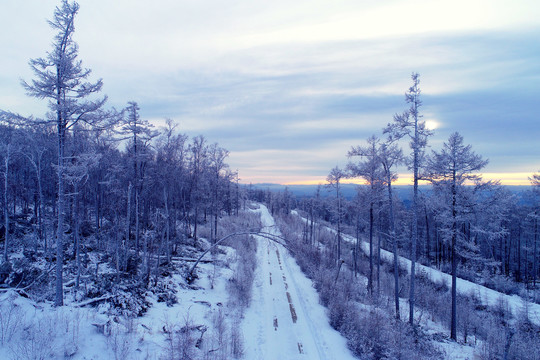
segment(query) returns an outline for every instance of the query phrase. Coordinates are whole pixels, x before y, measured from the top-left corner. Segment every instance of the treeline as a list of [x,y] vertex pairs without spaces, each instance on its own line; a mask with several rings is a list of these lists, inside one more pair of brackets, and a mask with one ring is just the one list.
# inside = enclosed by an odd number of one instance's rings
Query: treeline
[[[458,245],[459,276],[482,283],[487,286],[509,294],[519,293],[521,288],[532,290],[538,288],[540,270],[539,255],[540,230],[539,226],[540,206],[540,195],[537,190],[539,182],[531,177],[531,188],[518,195],[502,185],[491,182],[479,188],[467,187],[469,201],[467,218],[463,217],[459,227],[460,235]],[[419,236],[416,257],[422,263],[450,273],[451,245],[445,237],[445,215],[441,206],[448,201],[436,188],[421,186],[419,197],[420,214],[418,221]],[[299,209],[311,220],[337,225],[336,197],[327,196],[327,184],[321,184],[315,195],[298,197],[289,190],[273,191],[245,188],[250,198],[267,204],[274,214],[287,214],[292,209]],[[341,221],[345,231],[351,235],[369,236],[371,189],[369,185],[358,185],[355,198],[341,197],[342,207]],[[382,248],[392,251],[387,195],[380,183],[375,188],[377,201],[373,201],[373,229],[374,247],[378,246],[379,239]],[[394,191],[393,195],[397,240],[400,255],[409,257],[411,249],[411,201],[409,196],[401,199]],[[304,230],[306,238],[312,241],[316,236],[315,227],[311,227],[309,223]],[[398,192],[403,195],[402,187]]]
[[[508,293],[518,293],[521,286],[531,290],[538,288],[540,270],[539,257],[539,240],[540,232],[538,221],[540,211],[538,203],[540,196],[534,191],[534,187],[519,196],[509,190],[503,185],[491,183],[489,188],[476,189],[473,193],[477,202],[470,209],[470,217],[459,226],[460,234],[458,257],[460,264],[459,277],[480,281],[487,286]],[[416,255],[421,263],[435,267],[450,273],[451,244],[444,239],[443,216],[440,206],[445,200],[432,188],[420,187],[420,215],[418,219],[419,239]],[[287,213],[287,209],[299,209],[315,221],[323,221],[334,225],[337,223],[336,198],[320,194],[326,185],[322,183],[319,194],[311,197],[297,197],[288,190],[274,192],[258,189],[246,190],[252,199],[266,203],[270,209],[274,209],[274,214]],[[369,236],[370,223],[369,186],[359,184],[356,196],[352,199],[341,198],[343,209],[341,220],[344,230],[351,235]],[[403,199],[394,194],[394,201],[399,251],[402,256],[409,257],[411,249],[411,209],[409,197]],[[373,218],[373,235],[376,248],[380,239],[382,248],[392,251],[392,244],[389,237],[388,201],[380,191],[385,189],[378,188],[380,199],[374,203]],[[316,235],[310,226],[306,226],[307,238],[312,239]]]
[[[140,118],[137,102],[129,102],[124,110],[105,109],[107,97],[95,98],[101,89],[102,81],[88,82],[91,70],[83,68],[78,57],[78,46],[73,39],[75,18],[80,6],[76,3],[63,0],[49,24],[57,32],[51,50],[45,57],[29,60],[35,76],[31,82],[23,81],[23,86],[31,97],[48,100],[50,111],[44,119],[23,116],[0,110],[0,145],[2,209],[1,241],[3,246],[0,285],[21,288],[30,286],[29,282],[38,280],[30,272],[40,272],[44,268],[55,269],[55,277],[48,271],[37,278],[47,284],[52,277],[55,282],[55,305],[63,305],[65,283],[64,272],[69,272],[78,289],[82,271],[88,273],[89,251],[102,250],[103,260],[96,263],[109,263],[117,280],[125,274],[136,275],[143,284],[149,280],[150,262],[160,264],[160,258],[168,262],[179,249],[179,244],[195,244],[198,236],[198,225],[204,222],[211,224],[210,239],[214,242],[218,232],[218,218],[224,213],[237,214],[242,196],[237,173],[230,170],[226,162],[229,151],[199,135],[191,139],[186,135],[178,133],[172,121],[167,119],[165,128],[156,129],[146,120]],[[49,266],[36,266],[44,259]]]
[[[226,162],[228,152],[215,143],[210,143],[203,135],[192,138],[175,132],[170,121],[168,127],[160,131],[152,130],[152,139],[140,136],[135,140],[131,137],[123,141],[124,135],[116,131],[93,131],[77,128],[66,137],[65,193],[66,197],[64,233],[66,250],[84,236],[95,235],[98,247],[102,249],[113,246],[108,242],[117,239],[123,259],[118,263],[121,269],[126,266],[125,254],[128,250],[139,251],[152,242],[152,253],[160,245],[164,256],[170,256],[177,246],[171,239],[198,239],[197,225],[203,222],[211,223],[213,236],[217,233],[216,220],[222,213],[236,214],[244,195],[237,181],[237,173],[230,170]],[[48,257],[54,256],[58,209],[57,142],[54,125],[12,126],[3,123],[0,127],[1,171],[2,214],[1,237],[3,244],[3,262],[10,262],[13,251],[20,250],[11,244],[25,238],[23,251],[29,255],[45,253]],[[150,125],[134,125],[138,130],[151,130]]]
[[[462,216],[458,227],[459,235],[457,259],[461,265],[459,270],[461,278],[482,279],[490,287],[494,287],[496,279],[491,275],[501,275],[510,281],[520,283],[528,289],[537,289],[540,271],[538,259],[539,253],[539,196],[532,187],[522,195],[528,201],[520,201],[519,197],[507,189],[504,185],[489,183],[480,188],[465,188],[467,199],[472,203],[466,204],[467,216]],[[435,188],[421,188],[419,196],[418,239],[416,255],[420,262],[449,272],[451,256],[451,245],[445,237],[446,225],[448,213],[443,211],[449,200]],[[351,200],[341,198],[343,209],[341,220],[347,232],[354,235],[357,231],[362,235],[369,235],[370,223],[370,207],[371,187],[360,184],[357,196]],[[401,255],[409,257],[411,250],[411,224],[412,210],[409,198],[403,199],[394,194],[395,217],[397,240]],[[295,199],[287,207],[300,208],[316,220],[321,219],[330,223],[337,223],[336,198],[316,197]],[[388,201],[382,192],[383,188],[375,188],[377,192],[377,201],[373,201],[373,235],[375,243],[381,240],[382,248],[392,250],[389,229]],[[282,195],[272,194],[273,205],[280,206]],[[516,292],[517,288],[501,282],[500,286],[506,287],[507,292]]]

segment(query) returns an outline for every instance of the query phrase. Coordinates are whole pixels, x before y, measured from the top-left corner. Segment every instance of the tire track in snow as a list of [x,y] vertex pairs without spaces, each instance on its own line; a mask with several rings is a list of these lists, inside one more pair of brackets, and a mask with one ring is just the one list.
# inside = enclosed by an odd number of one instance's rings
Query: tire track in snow
[[[302,313],[305,319],[305,322],[308,326],[310,333],[312,339],[318,353],[319,359],[329,359],[330,357],[325,352],[321,345],[324,341],[320,334],[318,333],[311,320],[306,305],[301,296],[298,296],[299,302],[301,307]],[[291,315],[294,324],[298,319],[296,311],[292,304],[292,299],[290,293],[287,291],[286,293],[289,303]],[[287,272],[290,274],[289,278],[291,279],[295,291],[299,292],[300,287],[299,287],[291,270],[286,261],[284,261]],[[304,354],[304,350],[299,342],[298,346],[300,354]]]
[[[276,258],[280,269],[282,272],[282,277],[292,322],[293,326],[298,322],[298,315],[294,306],[291,294],[289,291],[289,286],[285,272],[287,272],[290,278],[293,282],[294,290],[296,293],[300,293],[299,288],[294,279],[294,274],[285,262],[286,271],[283,267],[285,261],[282,262],[282,258],[279,251],[279,245],[272,243],[273,247],[275,247]],[[309,334],[301,334],[301,335],[310,337],[311,349],[312,351],[314,346],[315,348],[319,359],[327,359],[331,358],[325,353],[323,348],[320,345],[322,340],[319,334],[315,332],[315,329],[308,316],[307,311],[304,306],[303,312],[304,318],[307,321],[303,322],[308,325],[309,330]],[[278,235],[282,235],[276,227],[273,218],[270,218],[270,223],[264,224],[270,228],[269,232]],[[305,355],[303,343],[301,341],[297,341],[297,345],[299,354]],[[285,256],[289,256],[287,250],[283,249]],[[307,353],[313,358],[315,354],[311,354]],[[297,297],[301,300],[301,295]]]
[[[242,326],[245,342],[245,350],[244,359],[342,359],[354,359],[347,348],[345,339],[329,326],[327,316],[309,279],[306,278],[284,247],[261,237],[256,237],[258,242],[257,255],[258,266],[255,272],[254,290],[252,292],[251,305],[246,311]],[[266,207],[261,206],[259,210],[265,231],[278,235],[280,234]],[[277,280],[281,274],[282,281]]]

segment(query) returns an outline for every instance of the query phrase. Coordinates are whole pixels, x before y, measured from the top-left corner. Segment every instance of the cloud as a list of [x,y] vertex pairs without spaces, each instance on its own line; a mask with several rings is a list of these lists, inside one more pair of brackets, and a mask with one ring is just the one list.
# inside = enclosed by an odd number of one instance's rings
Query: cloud
[[[511,169],[517,172],[533,171],[540,168],[536,155],[539,132],[537,106],[540,77],[540,49],[536,45],[540,32],[537,22],[540,12],[540,2],[527,0],[515,4],[504,1],[415,1],[363,2],[314,0],[293,2],[281,0],[270,2],[240,0],[224,5],[216,0],[201,2],[164,0],[155,5],[142,0],[122,1],[80,0],[81,9],[76,25],[75,39],[79,44],[82,63],[93,70],[92,78],[103,78],[110,105],[122,109],[130,99],[139,102],[142,117],[158,123],[169,117],[180,124],[179,130],[192,135],[202,134],[231,151],[231,167],[240,169],[244,179],[287,181],[324,176],[337,163],[345,166],[347,150],[373,134],[379,134],[395,113],[407,109],[403,95],[409,86],[411,71],[421,73],[424,119],[438,123],[431,143],[435,149],[454,131],[460,131],[477,152],[490,160],[488,171],[498,173]],[[0,78],[0,108],[39,116],[47,109],[39,100],[26,98],[18,78],[32,79],[27,62],[30,58],[45,56],[53,34],[45,22],[59,3],[55,0],[27,0],[23,6],[20,1],[6,0],[0,15],[4,27],[11,30],[0,35],[4,55],[0,60],[0,67],[7,69]]]
[[[171,116],[179,119],[188,131],[201,131],[232,151],[231,161],[235,162],[235,152],[255,154],[258,149],[281,150],[272,153],[274,160],[265,175],[290,179],[294,176],[321,176],[338,162],[345,163],[344,157],[350,146],[358,144],[373,133],[381,135],[381,129],[391,120],[394,113],[403,111],[407,107],[403,95],[410,83],[409,60],[400,65],[399,49],[419,49],[418,61],[421,74],[424,105],[421,110],[426,120],[437,121],[438,127],[431,143],[435,149],[454,131],[460,131],[479,153],[490,160],[490,172],[502,172],[508,170],[526,171],[525,165],[534,168],[534,146],[539,130],[534,112],[536,97],[529,91],[537,86],[537,80],[532,74],[538,73],[538,54],[529,48],[533,36],[519,33],[478,33],[471,35],[419,36],[402,41],[396,50],[391,48],[392,38],[377,43],[370,40],[322,44],[315,50],[312,44],[297,46],[300,56],[273,64],[262,54],[278,52],[272,56],[279,60],[289,49],[257,47],[250,56],[266,59],[260,64],[253,62],[253,67],[245,70],[239,61],[239,69],[233,69],[234,61],[223,67],[231,71],[216,72],[213,76],[205,70],[200,76],[179,74],[171,79],[168,91],[177,95],[173,106],[164,101],[156,104],[153,113],[179,110]],[[329,149],[328,143],[347,143],[332,153],[335,158],[322,160],[316,148]],[[321,56],[316,62],[311,54],[316,51],[323,53],[347,52],[358,56],[356,62],[345,56]],[[236,165],[249,173],[253,168],[244,160]],[[362,55],[362,49],[370,49],[372,45],[379,49],[371,55]],[[301,155],[306,148],[313,153],[312,158]],[[524,160],[514,160],[510,166],[506,161],[519,156]],[[430,54],[431,60],[424,59],[422,54]],[[155,82],[162,87],[166,80]],[[409,54],[411,65],[415,58]],[[509,135],[518,140],[511,142]],[[305,162],[294,161],[301,157]],[[378,57],[389,60],[376,61]],[[258,163],[254,155],[251,161]]]

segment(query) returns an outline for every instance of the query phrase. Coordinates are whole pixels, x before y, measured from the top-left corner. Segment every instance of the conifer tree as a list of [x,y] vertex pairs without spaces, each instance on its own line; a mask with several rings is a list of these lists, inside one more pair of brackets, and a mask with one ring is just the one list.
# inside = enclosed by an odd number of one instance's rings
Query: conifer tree
[[402,113],[394,115],[394,122],[389,124],[383,131],[389,135],[389,141],[393,141],[405,137],[409,139],[412,152],[408,161],[409,169],[413,171],[413,199],[412,210],[413,214],[412,221],[411,252],[410,284],[409,295],[409,321],[412,326],[414,322],[415,288],[416,255],[418,238],[418,182],[420,178],[420,169],[423,163],[424,153],[427,143],[428,136],[432,134],[430,130],[426,128],[425,122],[421,120],[422,116],[419,111],[422,104],[420,97],[421,91],[419,86],[420,82],[420,75],[414,72],[411,76],[413,84],[405,95],[406,102],[410,104],[409,109]]
[[58,139],[58,198],[57,202],[58,216],[56,247],[56,287],[55,306],[63,306],[63,282],[62,278],[63,262],[63,246],[65,211],[65,185],[64,180],[65,166],[65,144],[67,131],[79,122],[94,125],[103,118],[100,110],[106,101],[106,97],[90,101],[87,97],[100,91],[103,83],[101,79],[95,82],[87,81],[92,71],[82,67],[82,62],[78,58],[78,45],[73,39],[75,17],[79,10],[79,3],[63,0],[61,6],[55,9],[53,19],[47,22],[57,33],[53,41],[53,49],[43,58],[31,59],[29,63],[36,77],[37,78],[28,83],[23,80],[22,84],[29,96],[49,100],[49,107],[56,117],[50,121],[56,124]]
[[455,132],[450,135],[447,142],[443,144],[443,149],[439,152],[433,152],[433,156],[428,159],[428,165],[426,169],[426,178],[434,184],[444,195],[448,195],[450,201],[447,204],[447,217],[449,220],[445,227],[444,232],[446,236],[451,241],[451,267],[452,277],[451,296],[452,300],[451,309],[451,338],[457,341],[457,291],[456,287],[457,277],[457,256],[456,249],[458,238],[462,233],[457,229],[463,212],[464,204],[459,202],[460,198],[459,194],[467,181],[474,183],[480,181],[482,177],[472,173],[481,169],[487,165],[487,160],[483,160],[482,157],[476,154],[471,149],[471,145],[463,145],[463,138],[459,133]]

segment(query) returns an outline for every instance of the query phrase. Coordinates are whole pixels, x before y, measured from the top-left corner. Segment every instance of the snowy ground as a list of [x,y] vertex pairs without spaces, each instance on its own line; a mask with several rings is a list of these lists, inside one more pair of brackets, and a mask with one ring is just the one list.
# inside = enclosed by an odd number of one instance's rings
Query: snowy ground
[[[219,262],[200,264],[197,271],[199,277],[191,287],[178,273],[164,280],[164,286],[176,289],[177,304],[170,306],[158,301],[156,294],[148,294],[147,299],[152,305],[144,317],[128,319],[109,315],[106,307],[78,307],[72,303],[58,309],[47,303],[37,303],[12,291],[0,293],[0,359],[68,358],[77,359],[160,359],[182,358],[178,352],[187,344],[195,359],[208,359],[209,351],[219,348],[225,332],[231,333],[235,327],[239,326],[244,338],[244,359],[354,359],[343,337],[329,325],[325,308],[319,304],[319,298],[309,279],[303,274],[293,258],[283,246],[262,237],[258,237],[257,260],[251,302],[240,325],[234,320],[240,318],[237,310],[228,306],[227,284],[235,269],[236,255],[230,247],[222,247],[216,258]],[[516,296],[509,296],[458,278],[458,290],[465,294],[473,293],[487,305],[496,306],[504,300],[515,315],[522,311],[523,300]],[[474,349],[453,342],[440,342],[449,359],[473,359]],[[260,214],[265,233],[280,234],[267,208],[261,205],[256,211]],[[450,283],[450,275],[418,264],[418,272],[426,275],[434,281]],[[528,304],[532,322],[540,324],[540,305]],[[433,323],[426,327],[442,334],[446,331],[445,325]],[[218,329],[220,316],[226,320],[225,329]],[[389,261],[393,258],[390,252],[382,251],[383,258]],[[400,258],[402,267],[409,269],[409,260]],[[188,335],[180,330],[186,326],[190,329]],[[367,253],[369,244],[363,242],[362,247]],[[201,340],[199,348],[194,345]],[[224,354],[223,358],[231,358]]]
[[[457,278],[457,292],[464,295],[473,295],[480,300],[482,304],[492,307],[496,307],[502,304],[508,304],[508,308],[516,318],[523,313],[525,306],[527,306],[530,320],[537,325],[540,325],[540,304],[528,303],[521,297],[517,295],[507,295],[461,278]],[[451,284],[451,275],[421,264],[416,263],[416,274],[425,276],[435,283],[445,283],[449,288]],[[409,259],[399,256],[400,267],[410,272],[411,261]],[[393,255],[391,252],[381,249],[381,257],[384,261],[389,262],[393,261]],[[361,242],[361,248],[367,254],[369,254],[369,244],[366,242]],[[357,241],[352,237],[344,234],[344,239],[350,242]]]
[[[38,303],[10,291],[0,293],[0,359],[58,359],[62,358],[81,359],[172,359],[187,358],[181,351],[188,349],[190,359],[231,359],[230,345],[231,335],[235,328],[240,328],[244,342],[244,359],[354,359],[346,345],[346,340],[329,326],[325,310],[319,303],[318,294],[285,248],[265,238],[258,237],[257,264],[251,302],[240,325],[238,309],[230,306],[227,285],[233,273],[237,259],[235,251],[228,247],[221,247],[220,253],[215,255],[216,262],[200,264],[197,269],[198,279],[189,286],[179,273],[163,279],[165,288],[175,289],[177,302],[169,306],[164,302],[159,302],[156,294],[148,293],[146,299],[151,305],[143,317],[134,318],[110,315],[108,306],[82,307],[66,298],[66,306],[56,308],[49,303]],[[261,205],[256,211],[260,214],[265,232],[280,235],[267,208]]]
[[[319,304],[319,299],[311,281],[301,271],[295,261],[284,247],[267,239],[258,237],[257,259],[258,267],[255,274],[254,285],[250,307],[247,309],[242,326],[245,342],[245,359],[355,359],[346,346],[346,341],[338,332],[331,328],[323,306]],[[263,225],[263,230],[279,236],[279,231],[275,226],[274,220],[265,206],[261,205],[259,209]]]
[[[183,345],[188,345],[193,359],[214,358],[205,357],[209,349],[216,348],[223,334],[216,329],[216,320],[220,314],[226,319],[234,309],[227,308],[228,293],[225,287],[233,271],[222,264],[234,264],[234,250],[225,246],[217,258],[222,265],[218,267],[211,263],[199,264],[198,269],[199,278],[193,286],[188,286],[183,278],[178,274],[166,279],[166,286],[176,289],[177,303],[169,307],[165,302],[159,302],[156,295],[149,293],[146,299],[152,304],[147,313],[137,319],[108,315],[107,306],[91,307],[78,307],[73,303],[66,302],[65,306],[56,309],[49,303],[38,303],[20,296],[14,291],[0,293],[0,359],[59,359],[66,358],[86,360],[93,359],[176,359],[183,358],[180,353]],[[232,324],[228,323],[225,327],[225,332],[230,331]],[[200,346],[195,348],[198,339],[202,339]],[[188,332],[181,330],[187,326]]]

